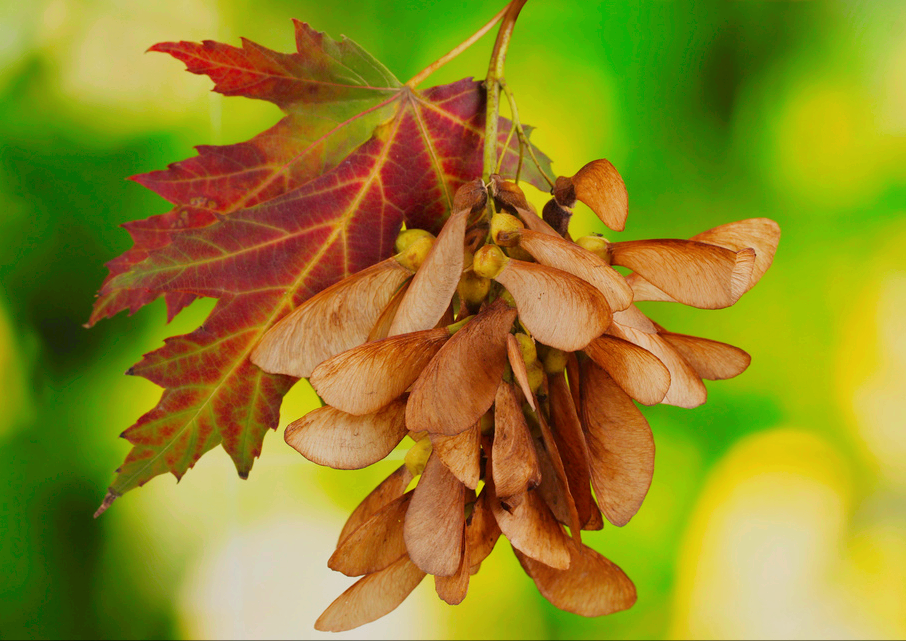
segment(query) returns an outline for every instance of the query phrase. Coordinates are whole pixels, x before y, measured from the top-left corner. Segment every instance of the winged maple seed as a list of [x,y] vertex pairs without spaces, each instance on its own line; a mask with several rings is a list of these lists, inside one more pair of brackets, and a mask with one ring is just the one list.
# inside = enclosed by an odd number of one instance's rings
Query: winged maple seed
[[[166,388],[160,404],[122,434],[134,445],[96,516],[123,493],[168,470],[179,478],[207,451],[222,444],[245,478],[269,428],[276,428],[280,401],[297,378],[308,378],[326,404],[288,425],[285,441],[314,463],[340,469],[360,469],[384,458],[408,437],[412,441],[403,464],[371,493],[349,517],[328,566],[359,580],[322,613],[315,627],[335,631],[352,629],[394,610],[429,573],[441,600],[457,605],[502,534],[543,596],[559,608],[588,617],[627,609],[636,601],[635,587],[622,570],[582,541],[582,531],[626,525],[639,509],[651,483],[654,464],[653,432],[635,403],[696,407],[707,399],[703,380],[736,377],[750,364],[745,351],[717,341],[669,332],[638,310],[635,301],[669,301],[706,309],[729,307],[755,285],[771,264],[780,234],[775,222],[759,218],[723,225],[690,238],[611,242],[599,236],[571,239],[568,226],[577,202],[585,203],[611,230],[624,230],[628,210],[627,189],[618,171],[608,160],[593,160],[570,177],[551,178],[550,161],[531,144],[502,75],[514,21],[527,0],[512,0],[488,25],[404,84],[351,40],[336,41],[296,21],[296,53],[281,54],[244,40],[241,49],[215,43],[165,43],[151,47],[184,61],[189,71],[210,76],[218,92],[272,101],[286,113],[283,121],[244,144],[198,148],[199,156],[135,178],[174,204],[172,212],[127,225],[136,245],[113,262],[89,323],[164,297],[170,319],[199,295],[219,299],[207,322],[189,335],[172,338],[129,370]],[[418,84],[500,22],[485,83],[466,80],[421,91]],[[519,177],[553,194],[539,217],[517,184]],[[501,92],[509,99],[513,121],[498,117]]]
[[[628,208],[622,180],[611,163],[598,159],[569,178],[558,178],[545,217],[561,226],[561,234],[536,215],[518,186],[494,174],[487,185],[478,178],[459,187],[451,213],[436,239],[425,231],[407,230],[397,240],[397,257],[346,279],[308,301],[266,333],[251,359],[270,373],[307,376],[326,404],[287,427],[286,441],[311,461],[341,469],[365,467],[383,458],[408,435],[414,442],[404,464],[363,501],[347,522],[329,566],[360,579],[325,611],[315,625],[320,630],[344,631],[374,620],[395,608],[430,573],[440,598],[454,605],[464,600],[471,580],[501,534],[509,540],[521,564],[542,594],[559,608],[589,617],[626,609],[636,601],[635,587],[621,569],[582,542],[581,531],[601,529],[605,520],[622,527],[637,513],[650,486],[654,467],[654,440],[648,423],[634,402],[695,407],[707,399],[703,379],[727,379],[743,372],[751,361],[745,351],[717,341],[669,332],[637,310],[635,300],[668,300],[708,309],[730,306],[758,281],[772,261],[780,229],[769,219],[746,220],[712,229],[690,239],[610,242],[598,236],[571,241],[563,228],[577,199],[587,204],[612,228],[623,229]],[[326,324],[325,317],[341,318],[358,311],[357,322]],[[374,274],[386,269],[399,276],[378,281]],[[501,213],[489,215],[488,194]],[[626,278],[613,265],[633,270]],[[308,361],[323,360],[310,371]]]

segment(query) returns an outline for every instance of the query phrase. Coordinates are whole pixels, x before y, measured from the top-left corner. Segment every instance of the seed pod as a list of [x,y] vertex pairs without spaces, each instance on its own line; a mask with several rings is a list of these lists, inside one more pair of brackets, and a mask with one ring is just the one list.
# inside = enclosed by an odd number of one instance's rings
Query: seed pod
[[523,191],[518,185],[513,182],[503,180],[501,176],[493,173],[490,177],[490,190],[498,209],[506,211],[512,214],[516,214],[519,209],[526,210],[530,209],[528,202]]
[[625,241],[611,244],[612,263],[630,268],[678,301],[691,306],[706,309],[717,309],[733,305],[748,288],[754,265],[755,253],[751,248],[735,251],[701,242],[672,239],[659,240]]
[[620,175],[611,163],[603,158],[586,164],[572,178],[558,177],[553,192],[556,202],[570,210],[577,200],[589,206],[604,224],[616,231],[623,231],[628,213],[628,197],[625,185]]
[[457,212],[463,210],[469,210],[470,213],[475,213],[483,209],[487,202],[488,195],[487,190],[481,178],[477,178],[466,183],[459,187],[454,195],[452,211]]
[[583,348],[594,338],[604,333],[612,319],[612,312],[604,295],[587,282],[568,273],[542,265],[509,259],[494,278],[508,290],[516,301],[520,319],[536,339],[542,343],[566,351],[575,351]]
[[413,273],[393,257],[357,273],[335,284],[312,297],[266,332],[251,356],[251,361],[269,373],[279,373],[299,377],[309,377],[317,365],[328,358],[364,342],[379,316],[395,292]]
[[532,578],[541,594],[555,606],[568,612],[588,617],[602,616],[627,609],[636,602],[636,587],[620,568],[594,550],[584,545],[569,547],[569,569],[560,570],[545,564],[516,549],[514,551],[524,570]]

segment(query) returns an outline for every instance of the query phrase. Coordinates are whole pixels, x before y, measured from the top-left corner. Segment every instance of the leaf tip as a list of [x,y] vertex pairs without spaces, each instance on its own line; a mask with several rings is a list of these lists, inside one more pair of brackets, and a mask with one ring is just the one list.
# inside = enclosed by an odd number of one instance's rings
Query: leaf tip
[[108,491],[103,500],[101,505],[96,511],[92,517],[96,519],[106,511],[120,495],[120,494],[115,491],[111,487]]

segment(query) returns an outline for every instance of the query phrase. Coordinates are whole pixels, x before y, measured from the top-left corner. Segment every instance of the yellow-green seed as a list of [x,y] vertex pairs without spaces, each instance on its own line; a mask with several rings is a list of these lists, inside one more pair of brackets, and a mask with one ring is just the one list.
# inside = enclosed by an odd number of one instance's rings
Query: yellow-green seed
[[434,240],[433,236],[418,238],[404,251],[397,255],[397,261],[402,265],[413,271],[417,271],[427,256],[433,246]]
[[524,361],[527,365],[537,361],[538,359],[537,350],[533,339],[524,333],[516,333],[515,337],[518,343],[521,354]]
[[575,241],[577,245],[596,255],[610,263],[610,244],[606,238],[599,236],[584,236]]
[[475,273],[484,278],[495,278],[505,266],[509,258],[505,256],[501,249],[493,245],[485,245],[478,250],[475,254],[473,262],[473,269]]
[[549,374],[559,373],[565,370],[567,363],[567,353],[554,348],[549,348],[543,360],[544,366],[544,370]]
[[490,234],[496,244],[505,247],[512,247],[518,244],[520,231],[524,229],[524,225],[517,217],[504,213],[498,213],[493,216],[491,220]]
[[434,238],[433,234],[425,230],[414,228],[401,231],[395,242],[395,249],[397,253],[403,252],[411,246],[415,242],[423,238]]
[[406,454],[404,462],[412,476],[419,476],[424,470],[428,459],[432,450],[432,443],[430,439],[426,437],[415,443]]

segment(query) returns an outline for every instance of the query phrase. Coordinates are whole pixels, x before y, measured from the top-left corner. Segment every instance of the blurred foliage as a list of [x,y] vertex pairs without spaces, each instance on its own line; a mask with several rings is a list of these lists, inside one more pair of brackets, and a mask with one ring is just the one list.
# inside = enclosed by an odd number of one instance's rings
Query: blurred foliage
[[[631,611],[593,621],[565,614],[546,604],[504,548],[487,560],[465,603],[454,610],[438,603],[427,581],[398,612],[360,634],[460,638],[662,638],[666,636],[903,636],[901,571],[906,571],[906,493],[903,379],[906,363],[901,320],[906,310],[906,162],[906,6],[896,2],[608,2],[528,3],[515,32],[506,70],[524,121],[539,127],[534,138],[566,175],[594,157],[609,157],[623,174],[630,193],[630,217],[620,239],[688,236],[724,222],[758,216],[776,218],[784,232],[774,265],[759,286],[731,309],[711,313],[650,302],[644,309],[669,329],[730,342],[751,352],[754,364],[740,378],[709,385],[709,404],[691,411],[670,407],[646,408],[659,448],[654,482],[645,505],[629,525],[588,535],[592,544],[624,568],[638,586],[639,602]],[[90,518],[127,447],[114,437],[155,403],[159,389],[121,373],[168,335],[192,330],[211,306],[198,302],[166,328],[162,305],[82,329],[108,261],[130,245],[119,223],[164,212],[167,204],[124,178],[190,156],[194,144],[224,144],[246,139],[278,119],[272,106],[207,94],[210,84],[164,56],[141,53],[157,41],[215,39],[236,44],[240,35],[280,51],[292,48],[291,16],[335,35],[348,34],[405,80],[463,39],[499,9],[500,2],[356,2],[354,11],[307,0],[140,3],[136,0],[45,0],[0,7],[0,457],[8,481],[0,489],[0,628],[3,638],[132,638],[202,636],[309,636],[315,615],[343,588],[323,565],[344,516],[395,463],[353,473],[316,469],[270,435],[252,479],[241,483],[223,453],[211,454],[177,487],[163,478],[126,497],[98,522]],[[485,74],[489,37],[431,78],[432,84]],[[310,388],[301,383],[284,402],[284,424],[315,402]],[[829,545],[805,565],[790,561],[806,532]],[[771,586],[800,586],[789,612],[770,599]],[[576,219],[574,233],[607,232],[591,215]],[[728,591],[735,573],[753,572],[750,592]],[[851,610],[845,618],[819,617],[842,603]],[[701,627],[718,605],[727,619]],[[759,627],[758,620],[774,617],[777,627]]]

